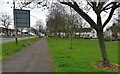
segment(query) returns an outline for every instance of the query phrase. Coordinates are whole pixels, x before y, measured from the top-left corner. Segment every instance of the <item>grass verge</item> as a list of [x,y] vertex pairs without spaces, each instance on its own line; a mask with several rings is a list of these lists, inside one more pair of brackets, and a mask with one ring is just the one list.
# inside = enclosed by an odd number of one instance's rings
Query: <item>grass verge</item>
[[[73,39],[73,49],[70,49],[70,40],[66,39],[60,39],[56,40],[49,38],[48,39],[48,44],[52,57],[53,61],[55,66],[56,72],[109,72],[111,71],[100,69],[95,67],[95,62],[101,61],[102,60],[100,51],[98,41],[96,40],[91,40],[77,39]],[[106,46],[110,62],[113,63],[117,63],[118,65],[118,42],[106,42]]]
[[[16,54],[22,51],[25,47],[29,46],[27,42],[28,42],[27,38],[26,40],[22,40],[18,41],[18,44],[15,44],[15,42],[4,43],[0,45],[2,45],[2,54],[1,53],[0,55],[2,55],[2,62],[3,61],[7,60],[7,59]],[[31,45],[40,39],[38,38],[31,38],[30,41],[30,45]]]

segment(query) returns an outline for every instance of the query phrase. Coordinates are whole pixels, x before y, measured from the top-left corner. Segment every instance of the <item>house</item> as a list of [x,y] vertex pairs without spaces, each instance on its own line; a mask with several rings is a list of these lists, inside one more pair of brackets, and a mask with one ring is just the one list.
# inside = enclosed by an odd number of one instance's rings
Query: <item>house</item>
[[106,29],[104,33],[104,38],[108,40],[112,40],[113,38],[111,29]]
[[[70,38],[72,37],[77,38],[81,38],[79,37],[84,38],[97,38],[97,34],[96,30],[90,27],[91,28],[79,28],[79,30],[76,30],[76,29],[71,32],[72,31],[64,32],[57,32],[56,36],[61,37]],[[50,33],[48,30],[49,37],[50,35],[51,37],[55,36],[55,33],[53,32]]]
[[80,32],[80,37],[85,38],[97,38],[97,34],[96,30],[90,27],[91,28],[82,28]]
[[79,32],[75,32],[74,35],[75,38],[79,38],[80,37],[80,33]]
[[[0,27],[0,36],[7,36],[7,29],[2,27]],[[13,29],[8,29],[8,36],[14,36],[15,34],[15,30]]]
[[110,28],[106,29],[105,33],[103,34],[105,34],[105,38],[109,38],[120,39],[120,26],[118,26],[118,25],[114,23]]

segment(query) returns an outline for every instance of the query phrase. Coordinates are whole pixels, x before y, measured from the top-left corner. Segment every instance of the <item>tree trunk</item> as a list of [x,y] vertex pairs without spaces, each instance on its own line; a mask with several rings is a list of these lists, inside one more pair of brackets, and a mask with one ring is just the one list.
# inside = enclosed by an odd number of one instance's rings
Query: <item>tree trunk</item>
[[6,31],[7,37],[9,36],[8,33],[8,29],[6,27]]
[[54,39],[57,39],[57,31],[54,31]]
[[71,45],[70,49],[73,49],[73,45],[72,34],[71,35]]
[[110,64],[107,54],[105,44],[103,32],[103,30],[99,30],[98,33],[98,39],[101,52],[101,53],[103,60],[103,66],[106,66],[104,67],[109,66],[110,66]]

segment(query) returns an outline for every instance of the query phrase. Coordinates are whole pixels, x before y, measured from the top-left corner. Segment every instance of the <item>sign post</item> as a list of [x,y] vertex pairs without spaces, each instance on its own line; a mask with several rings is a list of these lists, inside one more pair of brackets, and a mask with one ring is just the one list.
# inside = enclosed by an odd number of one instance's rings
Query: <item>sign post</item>
[[30,36],[29,32],[30,32],[28,27],[28,45],[30,45],[30,41],[29,34]]
[[[28,28],[28,33],[29,33],[30,23],[30,10],[27,10],[15,9],[15,1],[14,3],[14,12],[13,10],[14,14],[14,22],[16,34],[15,37],[16,41],[16,45],[18,43],[17,38],[17,28]],[[28,35],[28,45],[29,43],[29,34]]]

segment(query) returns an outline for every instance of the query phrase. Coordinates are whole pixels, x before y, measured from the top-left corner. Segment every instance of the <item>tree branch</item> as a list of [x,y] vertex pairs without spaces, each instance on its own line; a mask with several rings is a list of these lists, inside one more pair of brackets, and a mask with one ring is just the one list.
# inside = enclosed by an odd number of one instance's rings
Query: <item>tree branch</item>
[[74,8],[72,8],[80,14],[78,15],[81,15],[91,26],[92,27],[97,30],[98,28],[96,24],[91,18],[92,17],[88,16],[89,15],[84,12],[83,11],[83,10],[79,8],[78,4],[75,2],[74,3]]
[[99,2],[98,7],[100,10],[101,10],[103,6],[106,2]]
[[100,12],[107,10],[111,8],[111,7],[108,6],[115,4],[117,2],[112,2],[108,4],[100,10],[102,11]]
[[23,3],[26,4],[22,6],[21,9],[24,7],[25,7],[33,2],[31,1],[32,2]]
[[92,27],[97,30],[98,28],[96,24],[91,18],[92,17],[88,16],[89,15],[84,12],[83,11],[83,10],[79,8],[78,4],[76,2],[72,2],[75,4],[73,4],[70,2],[61,2],[59,3],[67,5],[71,7],[77,12],[78,12],[78,14],[82,16],[91,26]]
[[112,17],[113,14],[116,8],[116,6],[114,4],[111,10],[107,19],[104,23],[102,27],[103,29],[105,27]]
[[94,6],[89,2],[87,2],[89,6],[90,5],[92,7]]

